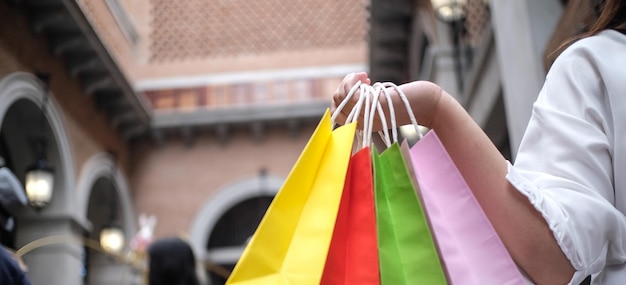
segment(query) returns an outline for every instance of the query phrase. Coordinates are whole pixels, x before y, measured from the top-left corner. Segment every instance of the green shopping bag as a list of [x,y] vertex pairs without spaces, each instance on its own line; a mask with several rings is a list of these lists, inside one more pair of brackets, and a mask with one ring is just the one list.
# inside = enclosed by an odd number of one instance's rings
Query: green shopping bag
[[399,144],[395,142],[381,154],[372,146],[372,157],[374,176],[379,256],[381,281],[382,285],[422,284],[437,285],[447,284],[443,267],[438,255],[436,246],[421,204],[404,161]]

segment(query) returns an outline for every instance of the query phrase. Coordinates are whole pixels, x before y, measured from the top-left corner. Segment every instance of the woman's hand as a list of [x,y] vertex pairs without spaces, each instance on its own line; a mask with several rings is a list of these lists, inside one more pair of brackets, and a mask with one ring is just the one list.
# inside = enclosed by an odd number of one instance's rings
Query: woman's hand
[[[430,127],[434,119],[439,101],[445,95],[449,96],[437,85],[431,82],[423,81],[416,81],[401,85],[398,87],[407,97],[410,106],[417,120],[418,124],[425,126]],[[371,81],[365,72],[347,74],[334,93],[331,104],[331,113],[337,112],[337,108],[345,99],[351,89],[359,82],[370,85]],[[410,118],[405,105],[396,90],[388,87],[386,90],[389,94],[395,111],[397,126],[410,124]],[[336,123],[341,124],[345,124],[346,119],[358,101],[361,94],[358,89],[336,116]],[[391,126],[389,119],[390,112],[388,106],[387,99],[383,92],[379,92],[378,99],[386,115],[387,122],[387,126]],[[375,113],[373,131],[377,131],[381,130],[383,125],[377,113]],[[362,129],[364,114],[362,109],[358,121],[358,128]]]
[[[344,125],[349,114],[359,99],[360,95],[360,89],[355,93],[341,110],[337,110],[337,107],[343,102],[350,91],[359,81],[363,84],[370,84],[371,82],[366,72],[361,72],[357,73],[351,73],[345,76],[333,95],[331,102],[331,113],[339,112],[336,116],[336,123]],[[358,128],[363,129],[363,110],[361,112],[358,124]]]
[[[564,284],[574,273],[574,269],[557,243],[551,230],[543,217],[522,193],[515,189],[507,180],[508,165],[505,159],[490,139],[456,99],[434,83],[425,81],[414,81],[399,86],[400,90],[406,95],[418,124],[434,130],[470,188],[517,264],[538,284]],[[346,96],[350,90],[359,80],[366,84],[372,84],[366,73],[354,73],[346,76],[333,96],[332,105],[333,113]],[[395,88],[388,88],[395,113],[398,126],[411,123],[403,103]],[[361,95],[357,92],[340,112],[336,121],[342,124]],[[385,114],[389,114],[386,97],[382,93],[378,95]],[[382,129],[380,122],[377,117],[374,131]],[[362,128],[362,115],[359,121]]]

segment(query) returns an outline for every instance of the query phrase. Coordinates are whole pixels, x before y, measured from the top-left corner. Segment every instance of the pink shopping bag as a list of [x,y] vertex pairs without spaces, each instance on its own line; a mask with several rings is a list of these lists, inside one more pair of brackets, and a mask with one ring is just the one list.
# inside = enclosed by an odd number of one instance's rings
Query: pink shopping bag
[[521,285],[526,284],[521,273],[508,252],[468,186],[442,144],[435,132],[431,130],[410,149],[411,162],[419,185],[419,194],[425,206],[427,215],[442,259],[451,285]]

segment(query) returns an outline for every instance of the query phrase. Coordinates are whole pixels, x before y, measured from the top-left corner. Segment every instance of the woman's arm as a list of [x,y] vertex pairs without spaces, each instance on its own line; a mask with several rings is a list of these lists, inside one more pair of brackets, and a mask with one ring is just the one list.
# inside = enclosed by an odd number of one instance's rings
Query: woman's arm
[[[529,276],[537,284],[567,284],[574,273],[574,269],[558,245],[544,218],[530,203],[528,199],[510,184],[506,178],[507,162],[488,137],[458,102],[442,90],[441,95],[429,127],[435,130],[461,173],[468,184],[515,261]],[[412,107],[420,103],[418,96],[410,95],[416,92],[410,83],[401,87],[410,99]]]
[[[507,162],[480,127],[457,101],[434,83],[422,81],[416,81],[399,86],[408,98],[418,123],[436,131],[440,139],[468,184],[515,261],[529,276],[537,284],[567,284],[574,273],[574,269],[559,247],[544,218],[530,203],[527,198],[514,188],[507,180]],[[333,107],[342,101],[349,89],[359,80],[365,83],[370,83],[366,73],[348,74],[333,97]],[[408,114],[403,111],[397,111],[396,116],[399,125],[410,123]],[[391,96],[396,110],[406,110],[399,96]],[[353,104],[349,104],[340,112],[347,115]],[[384,96],[380,99],[383,106],[387,106]],[[339,115],[338,122],[346,117]]]

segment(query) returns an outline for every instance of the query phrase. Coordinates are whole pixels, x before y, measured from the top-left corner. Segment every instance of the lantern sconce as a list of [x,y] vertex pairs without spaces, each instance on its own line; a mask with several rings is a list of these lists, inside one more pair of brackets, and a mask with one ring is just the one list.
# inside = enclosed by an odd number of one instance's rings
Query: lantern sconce
[[462,51],[461,42],[464,32],[464,25],[467,14],[467,0],[431,0],[431,3],[437,17],[443,22],[449,25],[452,29],[452,36],[455,70],[458,92],[463,92],[464,86],[464,56]]
[[431,0],[431,3],[436,14],[439,19],[446,23],[450,23],[464,20],[466,16],[467,12],[467,0]]
[[53,196],[54,176],[54,172],[52,168],[48,163],[47,158],[47,152],[48,140],[46,130],[47,121],[45,115],[49,97],[49,87],[50,75],[47,73],[37,73],[36,75],[42,83],[44,91],[44,96],[42,101],[40,119],[40,129],[34,140],[35,144],[35,162],[27,168],[25,176],[25,190],[30,206],[39,211],[49,204]]
[[109,150],[109,152],[113,162],[111,172],[111,176],[110,181],[112,186],[110,192],[110,203],[109,212],[110,216],[108,224],[101,229],[99,239],[101,248],[107,252],[113,254],[119,254],[124,249],[125,243],[125,236],[122,228],[118,226],[117,217],[117,195],[115,195],[114,183],[114,179],[116,168],[116,161],[117,157],[115,153]]
[[120,253],[124,247],[125,244],[124,239],[124,233],[122,229],[116,226],[109,225],[101,229],[99,240],[101,248],[105,251],[109,253]]

